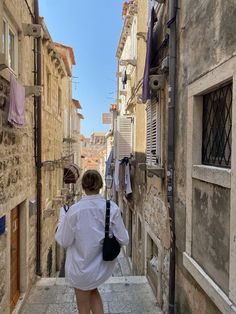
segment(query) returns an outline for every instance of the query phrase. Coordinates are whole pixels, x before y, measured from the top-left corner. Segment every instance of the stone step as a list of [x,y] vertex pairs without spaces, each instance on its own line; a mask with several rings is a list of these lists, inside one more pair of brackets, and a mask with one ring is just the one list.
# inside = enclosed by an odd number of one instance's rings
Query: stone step
[[[162,314],[162,312],[158,306],[155,298],[146,277],[142,276],[128,276],[126,277],[112,277],[98,289],[101,293],[104,305],[104,313],[109,314]],[[77,312],[75,301],[74,290],[67,286],[64,278],[41,278],[31,290],[25,303],[20,313],[25,314],[76,314]]]

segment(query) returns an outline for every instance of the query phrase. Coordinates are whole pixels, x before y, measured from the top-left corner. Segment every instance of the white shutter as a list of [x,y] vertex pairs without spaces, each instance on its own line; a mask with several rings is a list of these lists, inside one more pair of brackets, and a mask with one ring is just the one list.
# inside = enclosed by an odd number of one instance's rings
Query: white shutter
[[161,112],[160,105],[159,101],[156,105],[156,113],[157,125],[156,142],[156,163],[159,165],[161,165]]
[[147,164],[152,165],[160,165],[161,163],[161,125],[160,108],[160,104],[156,102],[149,102],[148,101],[146,110],[147,112],[147,119],[146,140],[146,158]]
[[156,103],[152,103],[151,106],[151,115],[152,119],[151,126],[151,164],[154,165],[155,165],[156,161],[157,141],[157,108]]
[[117,157],[119,160],[125,157],[130,157],[130,156],[132,152],[132,117],[118,116],[117,119]]
[[151,131],[151,125],[152,121],[151,112],[151,106],[149,101],[146,108],[147,116],[147,121],[146,138],[146,159],[148,164],[151,164],[151,144],[152,140]]

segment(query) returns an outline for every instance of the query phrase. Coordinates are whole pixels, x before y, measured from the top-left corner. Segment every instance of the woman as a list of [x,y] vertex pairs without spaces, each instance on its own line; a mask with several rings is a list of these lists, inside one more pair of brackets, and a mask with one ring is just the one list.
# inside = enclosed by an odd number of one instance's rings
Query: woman
[[[102,252],[102,245],[104,237],[105,222],[106,200],[98,193],[103,185],[101,175],[95,170],[87,170],[82,177],[82,187],[86,195],[77,203],[70,207],[66,213],[63,207],[60,213],[58,228],[56,234],[56,240],[62,247],[67,248],[66,255],[65,272],[67,281],[75,290],[77,305],[80,314],[89,314],[91,309],[93,314],[103,314],[103,304],[97,287],[106,281],[111,275],[115,265],[116,260],[109,262],[103,261]],[[124,225],[119,208],[115,203],[111,201],[110,216],[110,229],[121,245],[127,245],[129,240],[128,233]]]

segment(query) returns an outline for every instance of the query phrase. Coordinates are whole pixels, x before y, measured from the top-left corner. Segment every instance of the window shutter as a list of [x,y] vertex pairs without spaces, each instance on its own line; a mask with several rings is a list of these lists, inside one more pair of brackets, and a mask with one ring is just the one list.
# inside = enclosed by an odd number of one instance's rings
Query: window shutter
[[156,103],[156,119],[157,123],[156,138],[156,163],[159,165],[161,165],[161,116],[160,103]]
[[131,117],[119,116],[117,119],[117,157],[119,160],[125,157],[130,157],[130,156],[132,152],[132,119]]
[[147,135],[146,142],[146,158],[147,164],[152,165],[160,165],[161,163],[161,125],[160,108],[160,104],[155,102],[148,102],[146,110],[147,112],[147,124],[146,137]]
[[146,139],[146,159],[148,164],[151,164],[151,144],[152,140],[151,127],[152,122],[151,111],[151,107],[150,102],[148,102],[146,110],[147,114],[147,122]]

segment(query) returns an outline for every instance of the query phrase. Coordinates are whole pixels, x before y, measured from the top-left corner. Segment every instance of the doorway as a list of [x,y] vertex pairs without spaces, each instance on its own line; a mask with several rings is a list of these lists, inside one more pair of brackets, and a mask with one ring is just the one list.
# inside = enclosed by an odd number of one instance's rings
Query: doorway
[[19,277],[20,271],[20,233],[19,212],[19,206],[18,206],[11,211],[11,250],[10,255],[11,259],[10,266],[11,266],[10,271],[10,308],[11,312],[13,311],[16,305],[20,295],[20,275]]

